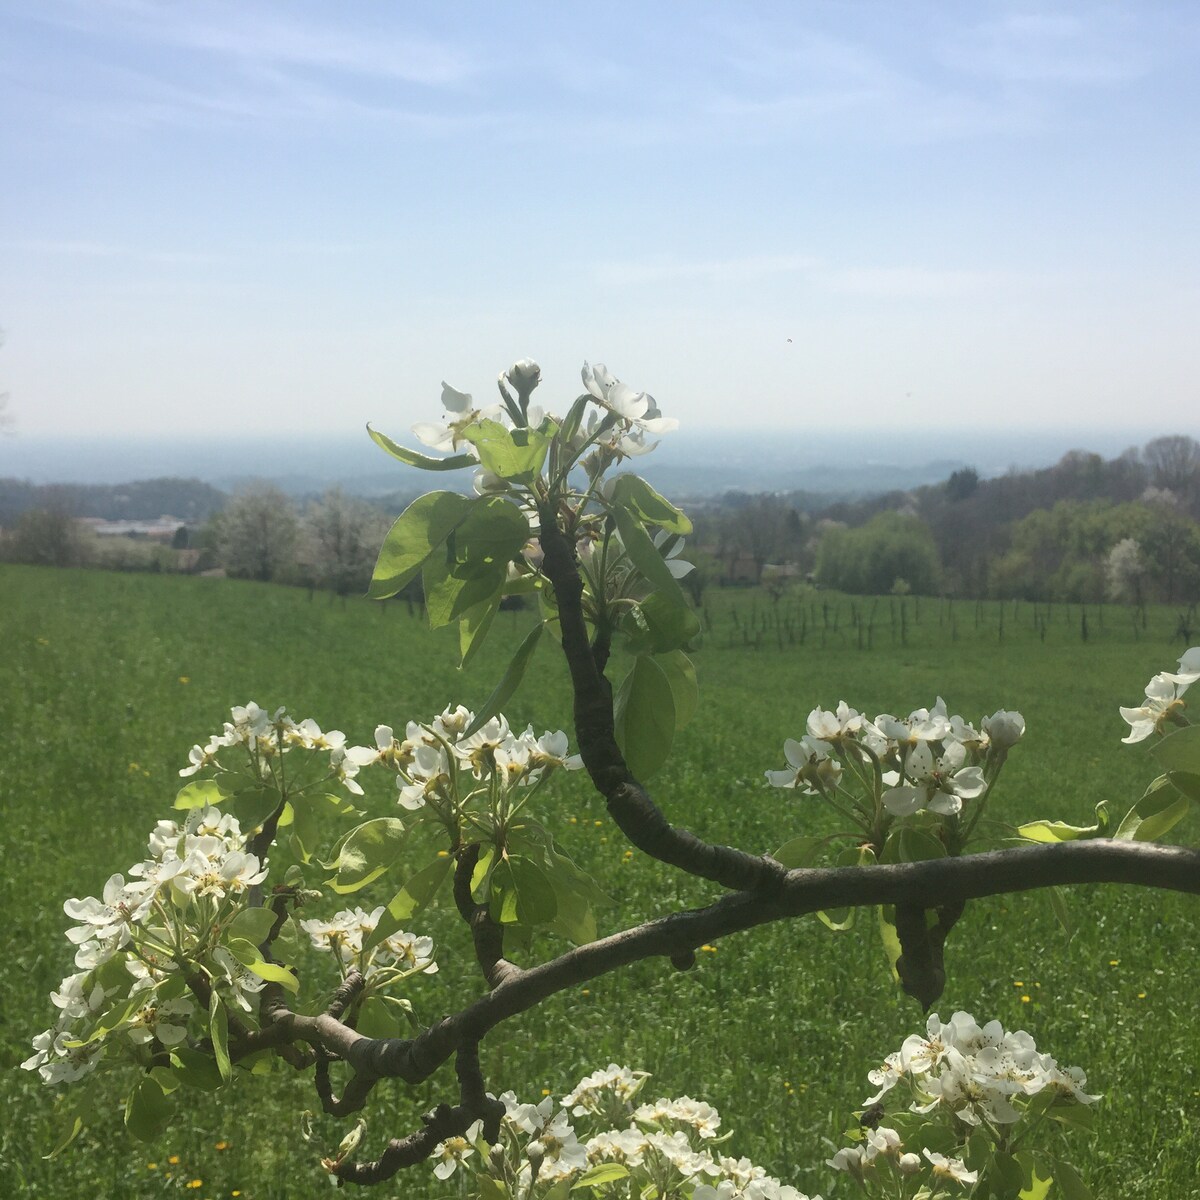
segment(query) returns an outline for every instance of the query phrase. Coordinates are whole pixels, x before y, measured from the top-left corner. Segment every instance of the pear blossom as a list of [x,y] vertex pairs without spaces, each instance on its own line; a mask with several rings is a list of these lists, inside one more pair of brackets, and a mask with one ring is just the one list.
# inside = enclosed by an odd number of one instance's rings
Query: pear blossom
[[434,1175],[440,1180],[446,1180],[452,1175],[459,1164],[474,1153],[473,1143],[479,1136],[482,1126],[482,1121],[476,1121],[467,1130],[464,1137],[455,1136],[446,1139],[435,1146],[431,1156],[438,1162],[434,1168]]
[[463,431],[476,422],[483,420],[493,420],[499,416],[502,410],[499,404],[476,409],[471,395],[459,391],[443,381],[441,403],[450,417],[449,423],[443,426],[425,422],[415,424],[411,430],[419,440],[431,448],[439,450],[465,452],[473,457],[478,457],[474,447],[463,439]]
[[799,740],[787,739],[784,744],[784,755],[791,769],[779,771],[766,770],[765,775],[771,786],[783,788],[797,788],[808,794],[817,794],[821,791],[836,787],[842,774],[841,764],[832,755],[832,746],[827,742],[808,735]]
[[924,1156],[932,1165],[934,1177],[953,1181],[964,1185],[977,1183],[978,1179],[978,1171],[968,1171],[965,1164],[961,1159],[951,1158],[925,1148],[923,1152]]
[[1018,711],[1007,711],[1002,709],[983,719],[980,726],[990,739],[991,745],[1001,750],[1007,750],[1017,743],[1023,736],[1025,731],[1025,722],[1023,717]]
[[944,815],[960,812],[962,800],[977,798],[987,787],[981,768],[963,766],[967,754],[961,743],[949,742],[941,756],[935,757],[927,740],[918,740],[907,753],[904,762],[904,774],[913,783],[889,789],[883,794],[882,801],[887,811],[896,816],[908,816],[923,808]]
[[585,362],[582,369],[582,378],[586,390],[606,408],[617,416],[651,433],[667,432],[679,428],[677,420],[662,417],[653,398],[644,392],[638,392],[613,377],[604,364],[598,363],[593,367]]

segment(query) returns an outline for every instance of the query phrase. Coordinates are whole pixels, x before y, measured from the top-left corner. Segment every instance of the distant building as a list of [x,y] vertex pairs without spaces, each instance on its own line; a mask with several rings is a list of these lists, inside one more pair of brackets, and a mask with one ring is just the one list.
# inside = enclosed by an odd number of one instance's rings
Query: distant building
[[108,520],[100,518],[88,517],[79,518],[79,522],[100,537],[110,537],[121,536],[150,539],[169,543],[180,528],[186,525],[184,520],[165,515],[153,520]]

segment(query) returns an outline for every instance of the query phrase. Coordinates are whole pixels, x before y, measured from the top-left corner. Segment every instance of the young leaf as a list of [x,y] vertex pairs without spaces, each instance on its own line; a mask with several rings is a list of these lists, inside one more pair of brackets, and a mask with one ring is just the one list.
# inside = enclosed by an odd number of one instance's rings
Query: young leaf
[[630,646],[635,652],[661,654],[684,649],[697,637],[701,628],[699,618],[686,602],[678,603],[676,599],[655,590],[634,606],[622,622],[622,630],[629,638]]
[[537,430],[524,427],[509,430],[495,421],[482,420],[464,430],[463,437],[478,449],[480,463],[485,469],[506,480],[530,482],[540,473],[552,440]]
[[647,524],[653,524],[678,535],[689,535],[693,529],[692,523],[686,515],[658,493],[649,483],[634,474],[623,474],[616,479],[612,491],[613,502],[627,509]]
[[409,878],[388,904],[387,909],[374,930],[364,944],[364,949],[369,949],[381,942],[401,928],[404,923],[431,903],[450,870],[453,861],[449,856],[436,859]]
[[628,1177],[630,1173],[627,1167],[619,1163],[602,1163],[585,1171],[571,1186],[571,1192],[583,1188],[593,1188]]
[[1178,771],[1200,774],[1200,724],[1172,730],[1151,748],[1151,752],[1165,770]]
[[342,840],[336,859],[324,865],[337,873],[326,881],[336,893],[345,894],[356,892],[379,877],[395,862],[402,850],[407,836],[406,828],[398,818],[375,818],[356,827]]
[[654,660],[662,670],[670,685],[675,706],[675,728],[678,733],[692,720],[698,703],[699,693],[694,664],[682,650],[676,650],[669,653],[656,655]]
[[209,1010],[210,1014],[209,1031],[218,1070],[223,1081],[228,1083],[231,1077],[232,1068],[228,1050],[228,1015],[218,992],[214,989],[211,994]]
[[1152,782],[1143,796],[1130,810],[1120,824],[1113,836],[1115,840],[1153,841],[1162,836],[1185,816],[1190,806],[1190,800],[1173,787],[1168,776],[1164,775]]
[[611,510],[626,553],[653,590],[661,592],[665,600],[678,607],[687,607],[687,602],[677,581],[672,574],[666,562],[644,528],[639,518],[634,515],[627,509],[615,504]]
[[150,1075],[144,1075],[127,1098],[125,1109],[125,1125],[134,1136],[143,1141],[151,1141],[163,1132],[170,1120],[173,1106],[156,1080]]
[[640,654],[618,690],[614,708],[616,737],[631,772],[640,780],[647,780],[663,765],[669,754],[676,727],[676,714],[673,690],[665,672],[654,658]]
[[261,945],[273,928],[276,917],[272,910],[264,907],[250,907],[239,912],[225,929],[225,937],[230,938],[243,938],[256,947]]
[[455,493],[442,491],[429,493],[412,502],[395,521],[385,539],[380,551],[368,591],[370,598],[383,599],[395,594],[417,575],[428,558],[466,518],[478,502]]
[[432,471],[445,471],[477,466],[477,461],[473,456],[461,453],[439,459],[425,455],[402,446],[383,434],[375,430],[368,423],[367,430],[372,440],[394,458],[406,465]]
[[503,677],[463,735],[468,737],[479,729],[496,714],[518,688],[539,641],[544,627],[540,621],[526,636],[514,655]]
[[460,665],[465,668],[474,657],[486,638],[499,607],[501,594],[498,590],[482,602],[472,607],[462,614],[458,624],[459,631]]
[[230,794],[215,780],[205,779],[191,781],[180,789],[176,796],[173,806],[176,810],[186,810],[220,805]]

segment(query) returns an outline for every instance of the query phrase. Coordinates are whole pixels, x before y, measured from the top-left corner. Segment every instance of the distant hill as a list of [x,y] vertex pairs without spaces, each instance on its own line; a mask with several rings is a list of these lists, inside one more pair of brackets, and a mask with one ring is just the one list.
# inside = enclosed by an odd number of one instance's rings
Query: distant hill
[[118,484],[36,484],[12,478],[0,478],[0,525],[10,525],[24,512],[33,509],[53,509],[77,517],[95,517],[110,520],[149,520],[168,514],[191,524],[201,523],[225,505],[225,492],[197,479],[163,477]]

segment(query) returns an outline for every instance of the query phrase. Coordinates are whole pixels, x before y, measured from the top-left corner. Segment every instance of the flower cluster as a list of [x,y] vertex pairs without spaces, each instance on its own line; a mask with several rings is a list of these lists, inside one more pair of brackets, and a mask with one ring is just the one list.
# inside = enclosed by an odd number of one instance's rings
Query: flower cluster
[[[863,1184],[876,1177],[881,1168],[888,1177],[903,1176],[936,1189],[941,1183],[975,1184],[986,1173],[992,1150],[1004,1151],[1024,1129],[1030,1128],[1047,1113],[1053,1116],[1094,1103],[1099,1097],[1085,1093],[1086,1076],[1079,1067],[1062,1068],[1052,1056],[1040,1052],[1027,1031],[1006,1031],[997,1020],[980,1026],[970,1014],[960,1011],[945,1023],[935,1013],[928,1018],[925,1035],[912,1035],[867,1076],[877,1091],[865,1100],[866,1114],[855,1144],[838,1150],[826,1165],[848,1173]],[[945,1151],[963,1148],[976,1132],[987,1139],[987,1155],[976,1146],[970,1163]],[[884,1125],[888,1105],[898,1100],[897,1110]]]
[[1182,698],[1187,689],[1200,678],[1200,647],[1192,647],[1178,659],[1178,671],[1174,673],[1163,672],[1155,675],[1146,686],[1144,703],[1137,707],[1120,707],[1120,715],[1130,726],[1130,732],[1122,741],[1128,744],[1141,742],[1155,733],[1161,733],[1168,724],[1186,725],[1188,720],[1182,715],[1186,705]]
[[221,930],[244,904],[246,892],[266,878],[266,864],[246,849],[246,840],[235,817],[212,807],[192,809],[183,825],[160,820],[149,837],[147,859],[107,879],[100,897],[70,898],[62,907],[73,923],[65,934],[74,947],[77,972],[66,977],[51,998],[60,1011],[59,1023],[34,1038],[35,1054],[22,1064],[51,1084],[75,1081],[96,1068],[106,1050],[124,1051],[156,1042],[169,1047],[184,1041],[195,1008],[185,992],[184,965],[200,971],[225,999],[249,1011],[249,997],[262,989],[265,981],[248,969],[218,938]]
[[[271,714],[252,701],[244,706],[235,706],[221,733],[212,735],[204,746],[194,745],[189,753],[189,764],[178,772],[181,777],[190,777],[210,768],[215,770],[219,781],[223,775],[247,774],[252,783],[266,783],[281,787],[288,781],[288,790],[293,794],[332,780],[341,783],[351,794],[362,795],[362,789],[355,779],[361,769],[375,761],[377,754],[370,748],[347,745],[346,735],[339,730],[323,732],[315,720],[308,718],[296,722],[282,707]],[[290,763],[291,781],[283,757],[296,750],[307,752],[304,757],[308,773],[304,776],[300,764]],[[243,750],[233,765],[221,756],[223,751],[236,748]]]
[[[765,771],[770,785],[819,796],[852,820],[881,854],[890,818],[910,817],[925,812],[957,822],[966,802],[980,799],[991,789],[1008,753],[1024,734],[1024,721],[1019,713],[1001,710],[982,720],[977,728],[958,715],[949,714],[940,696],[933,707],[916,709],[904,718],[884,713],[871,719],[841,701],[835,710],[816,708],[808,715],[804,737],[784,742],[787,769]],[[983,810],[979,804],[966,827],[968,833]]]
[[712,1106],[685,1096],[636,1104],[647,1074],[613,1064],[581,1080],[557,1105],[551,1096],[535,1104],[522,1102],[510,1091],[499,1097],[505,1107],[499,1143],[489,1147],[481,1138],[482,1123],[473,1124],[464,1137],[448,1139],[434,1149],[434,1175],[446,1180],[460,1164],[477,1172],[480,1195],[496,1195],[495,1183],[503,1184],[509,1195],[540,1199],[555,1188],[555,1196],[577,1186],[589,1186],[609,1194],[608,1184],[617,1185],[616,1195],[651,1195],[708,1200],[809,1200],[797,1189],[779,1182],[745,1158],[738,1159],[714,1152],[721,1117]]
[[560,730],[536,735],[531,726],[515,734],[501,713],[468,734],[476,715],[461,705],[444,711],[427,724],[408,722],[403,740],[397,739],[391,726],[378,725],[372,761],[383,763],[397,773],[400,806],[413,812],[428,805],[443,815],[460,810],[468,794],[481,790],[489,793],[493,785],[504,793],[541,784],[554,769],[576,770],[583,764],[579,756],[569,754],[567,735]]
[[343,967],[355,966],[368,980],[386,973],[393,981],[413,974],[437,974],[438,966],[433,957],[433,942],[431,938],[399,930],[371,945],[370,940],[386,910],[381,904],[369,913],[358,907],[351,910],[341,910],[328,920],[308,919],[299,922],[301,929],[308,934],[314,947],[319,950],[336,954]]

